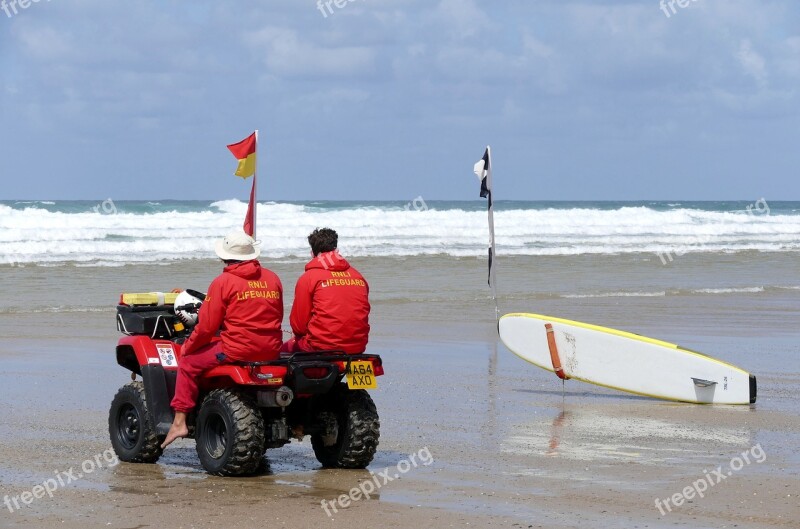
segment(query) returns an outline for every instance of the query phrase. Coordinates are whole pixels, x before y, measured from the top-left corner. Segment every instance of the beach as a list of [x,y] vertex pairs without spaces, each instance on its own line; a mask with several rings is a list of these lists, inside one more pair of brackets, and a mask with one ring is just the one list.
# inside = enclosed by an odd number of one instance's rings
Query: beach
[[797,0],[667,0],[635,1],[341,0],[210,2],[0,0],[0,173],[0,529],[445,529],[800,529],[800,180],[795,176],[800,165],[800,5]]
[[[190,439],[177,442],[155,465],[113,464],[99,456],[109,449],[106,414],[115,391],[129,380],[129,373],[115,363],[114,307],[121,292],[205,287],[220,270],[218,261],[199,259],[154,265],[78,266],[74,264],[2,266],[0,391],[4,402],[0,435],[0,495],[18,496],[51,478],[89,468],[93,471],[18,509],[2,510],[0,527],[306,527],[365,525],[387,527],[797,527],[800,483],[800,425],[795,396],[800,389],[796,256],[792,253],[745,252],[734,254],[686,254],[665,265],[653,254],[501,257],[497,268],[500,312],[536,312],[604,325],[674,342],[733,363],[759,376],[759,402],[750,406],[701,406],[657,401],[558,378],[512,355],[496,338],[493,304],[486,285],[486,259],[449,256],[363,257],[352,260],[370,282],[372,304],[370,352],[381,354],[387,371],[372,394],[381,416],[381,438],[377,456],[367,471],[322,470],[307,440],[267,452],[269,471],[251,478],[218,478],[203,472]],[[298,259],[263,259],[283,279],[287,311],[303,262]],[[719,468],[727,475],[697,496],[659,509],[657,502],[674,496]],[[328,515],[322,506],[370,480],[381,483],[374,493]],[[430,463],[411,465],[408,456],[430,453]],[[374,477],[382,473],[392,479],[385,483]]]

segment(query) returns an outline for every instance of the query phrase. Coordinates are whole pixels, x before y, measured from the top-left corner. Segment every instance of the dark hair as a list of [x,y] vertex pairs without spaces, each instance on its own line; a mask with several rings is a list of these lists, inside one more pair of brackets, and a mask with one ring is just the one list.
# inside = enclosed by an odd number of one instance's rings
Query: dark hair
[[329,228],[316,228],[308,237],[308,241],[311,247],[314,256],[331,251],[336,250],[338,245],[338,236],[337,232]]

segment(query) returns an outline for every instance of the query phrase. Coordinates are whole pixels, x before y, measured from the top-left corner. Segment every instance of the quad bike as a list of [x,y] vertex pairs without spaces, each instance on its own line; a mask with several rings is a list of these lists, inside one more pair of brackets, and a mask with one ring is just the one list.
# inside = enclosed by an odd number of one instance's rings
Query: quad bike
[[[373,459],[379,440],[379,418],[375,405],[366,390],[377,388],[376,378],[384,373],[381,357],[371,354],[346,354],[340,351],[320,351],[312,353],[298,353],[271,361],[220,365],[203,374],[199,382],[201,391],[195,412],[189,415],[190,438],[194,438],[201,465],[211,474],[228,476],[253,474],[261,467],[266,449],[280,447],[290,442],[290,438],[301,440],[308,434],[316,457],[325,468],[365,468]],[[154,464],[162,454],[161,445],[174,418],[170,403],[174,394],[182,344],[191,332],[176,316],[176,312],[197,311],[198,305],[174,305],[174,294],[122,294],[117,311],[117,327],[124,334],[116,348],[117,363],[131,372],[132,381],[122,387],[112,401],[109,416],[109,431],[112,445],[121,461]]]

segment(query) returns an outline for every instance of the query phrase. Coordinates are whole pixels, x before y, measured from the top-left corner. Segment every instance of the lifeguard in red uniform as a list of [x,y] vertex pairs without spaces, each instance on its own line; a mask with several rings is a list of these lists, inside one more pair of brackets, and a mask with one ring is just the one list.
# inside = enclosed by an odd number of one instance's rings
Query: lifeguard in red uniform
[[[215,252],[226,264],[222,274],[211,283],[205,300],[199,311],[197,325],[182,349],[174,397],[171,403],[176,416],[162,447],[166,447],[176,439],[188,436],[186,417],[195,407],[199,392],[197,380],[206,371],[224,363],[267,361],[276,359],[282,342],[283,294],[281,282],[275,273],[261,266],[257,258],[260,254],[256,241],[243,232],[236,232],[217,242]],[[220,339],[212,341],[220,330]]]
[[298,279],[290,320],[294,338],[283,344],[281,351],[286,352],[339,350],[349,353],[364,353],[368,342],[370,305],[368,300],[369,286],[363,276],[338,253],[338,234],[330,228],[315,229],[307,238],[314,258],[305,265],[305,273]]

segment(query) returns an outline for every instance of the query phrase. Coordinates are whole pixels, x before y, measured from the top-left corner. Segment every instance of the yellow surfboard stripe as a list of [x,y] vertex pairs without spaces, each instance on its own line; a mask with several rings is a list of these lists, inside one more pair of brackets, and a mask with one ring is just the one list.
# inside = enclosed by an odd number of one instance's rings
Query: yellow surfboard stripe
[[[522,317],[540,320],[548,322],[556,322],[605,333],[676,350],[692,355],[703,358],[735,370],[741,373],[749,376],[749,373],[738,367],[708,355],[684,348],[675,344],[647,337],[624,331],[581,322],[543,315],[528,313],[510,313],[501,317],[501,319],[509,317]],[[603,385],[592,382],[591,383],[598,385]],[[611,389],[621,389],[612,387]]]

